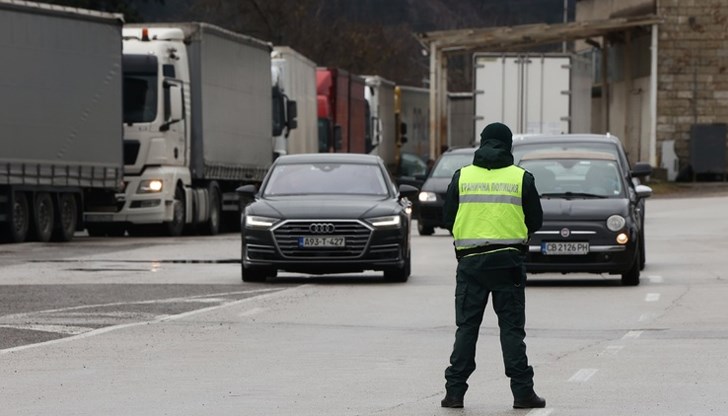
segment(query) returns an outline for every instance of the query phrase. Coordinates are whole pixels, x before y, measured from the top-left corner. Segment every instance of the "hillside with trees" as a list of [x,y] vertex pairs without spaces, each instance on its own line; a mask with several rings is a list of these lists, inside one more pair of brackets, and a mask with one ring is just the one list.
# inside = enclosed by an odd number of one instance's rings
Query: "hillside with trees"
[[[279,45],[291,46],[321,66],[341,67],[358,74],[377,74],[401,84],[421,86],[428,76],[429,62],[415,36],[419,32],[477,27],[506,26],[540,22],[555,23],[563,20],[564,0],[295,0],[136,0],[56,0],[51,3],[124,13],[128,22],[193,20],[208,22]],[[467,90],[464,73],[470,70],[470,59],[465,56],[455,56],[449,72],[453,89]],[[574,0],[569,0],[569,8],[573,14]]]

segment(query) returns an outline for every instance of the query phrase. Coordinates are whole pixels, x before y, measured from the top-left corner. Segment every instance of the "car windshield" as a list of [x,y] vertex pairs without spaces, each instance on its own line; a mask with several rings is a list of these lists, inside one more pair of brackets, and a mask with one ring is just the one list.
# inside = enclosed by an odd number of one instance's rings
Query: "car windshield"
[[473,153],[453,153],[451,154],[446,154],[442,155],[436,164],[432,172],[431,177],[438,178],[452,178],[455,171],[463,167],[472,163],[474,155]]
[[298,163],[296,164],[281,164],[274,167],[263,191],[263,196],[279,196],[323,194],[370,195],[384,196],[388,195],[388,186],[382,171],[378,165],[372,164],[338,163]]
[[562,197],[580,197],[617,198],[623,196],[623,186],[619,173],[619,168],[615,160],[587,159],[531,159],[520,162],[520,166],[532,173],[536,181],[536,187],[541,196]]

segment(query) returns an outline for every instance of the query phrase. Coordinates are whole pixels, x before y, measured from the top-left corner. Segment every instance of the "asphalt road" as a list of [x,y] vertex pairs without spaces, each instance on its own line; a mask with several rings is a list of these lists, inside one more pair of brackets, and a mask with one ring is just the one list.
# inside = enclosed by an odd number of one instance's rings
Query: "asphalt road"
[[647,202],[647,264],[640,287],[620,287],[618,276],[582,275],[531,275],[527,292],[527,341],[530,361],[536,370],[536,390],[547,399],[547,409],[514,411],[503,368],[493,311],[488,308],[478,350],[478,369],[472,376],[464,410],[441,409],[438,404],[445,391],[443,377],[454,335],[454,259],[450,236],[441,231],[431,237],[413,236],[413,274],[408,283],[388,284],[376,273],[318,277],[288,274],[264,284],[241,283],[238,263],[239,239],[233,234],[211,237],[106,239],[83,237],[66,244],[0,245],[0,415],[363,415],[719,415],[727,413],[728,323],[725,300],[728,296],[728,223],[725,219],[726,196],[705,198],[659,198]]

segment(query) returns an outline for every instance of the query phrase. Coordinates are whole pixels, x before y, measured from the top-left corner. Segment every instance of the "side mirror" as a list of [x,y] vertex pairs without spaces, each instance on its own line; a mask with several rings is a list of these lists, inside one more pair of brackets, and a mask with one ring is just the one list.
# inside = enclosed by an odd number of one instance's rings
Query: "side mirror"
[[288,128],[287,137],[291,130],[296,129],[298,125],[297,120],[297,102],[294,100],[288,100],[286,104],[287,122],[287,126]]
[[255,185],[249,184],[248,185],[244,185],[239,187],[236,189],[236,193],[241,197],[251,198],[250,199],[254,198],[257,193],[257,188]]
[[399,127],[400,129],[400,144],[404,144],[407,143],[407,136],[406,138],[407,132],[407,125],[405,122],[401,122]]
[[411,200],[413,200],[417,197],[419,193],[419,189],[414,186],[407,184],[401,184],[398,188],[399,193],[401,197],[405,197]]
[[163,85],[164,114],[165,123],[160,128],[161,131],[167,131],[170,125],[183,119],[183,108],[182,85],[168,81],[164,81]]
[[639,199],[640,198],[647,198],[651,196],[652,194],[652,190],[649,186],[643,185],[638,185],[635,187],[635,191]]
[[634,165],[632,171],[631,176],[639,178],[640,177],[650,176],[652,172],[652,168],[650,164],[646,162],[639,162]]

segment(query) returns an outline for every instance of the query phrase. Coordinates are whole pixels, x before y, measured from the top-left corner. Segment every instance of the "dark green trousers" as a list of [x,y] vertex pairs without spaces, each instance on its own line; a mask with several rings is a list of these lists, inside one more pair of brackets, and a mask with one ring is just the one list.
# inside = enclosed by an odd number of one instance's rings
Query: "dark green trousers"
[[529,366],[526,352],[525,335],[525,268],[522,264],[515,267],[491,270],[487,254],[464,257],[460,260],[457,269],[457,282],[455,299],[457,328],[453,350],[450,359],[450,365],[445,372],[447,395],[463,397],[468,387],[467,380],[476,367],[475,356],[480,327],[489,296],[492,295],[493,309],[497,315],[500,332],[500,341],[506,376],[510,378],[512,392],[515,398],[529,397],[533,390],[533,368]]

